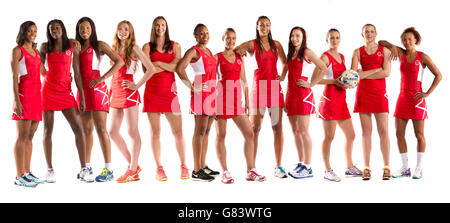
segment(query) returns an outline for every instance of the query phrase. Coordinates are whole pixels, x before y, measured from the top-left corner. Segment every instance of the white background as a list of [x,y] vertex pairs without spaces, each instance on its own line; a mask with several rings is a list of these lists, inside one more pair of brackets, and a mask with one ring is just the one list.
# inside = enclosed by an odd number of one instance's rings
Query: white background
[[[443,24],[450,19],[445,1],[245,1],[228,0],[224,1],[84,1],[22,1],[4,1],[0,10],[2,25],[0,63],[1,72],[4,76],[1,82],[1,142],[3,146],[0,152],[0,202],[450,202],[448,174],[448,121],[447,117],[449,88],[447,58],[449,29]],[[360,178],[352,179],[344,178],[345,163],[343,134],[338,128],[332,147],[331,159],[334,171],[344,179],[340,183],[327,182],[323,178],[324,167],[321,157],[321,144],[323,136],[322,121],[312,116],[310,128],[313,141],[313,157],[312,164],[315,175],[312,179],[300,180],[275,178],[272,173],[275,163],[272,132],[268,115],[264,120],[260,138],[257,160],[257,169],[268,177],[265,183],[245,182],[245,161],[242,148],[243,138],[233,122],[229,121],[226,141],[229,168],[235,179],[235,185],[223,185],[219,178],[210,183],[203,183],[179,180],[179,162],[173,138],[166,120],[162,116],[161,125],[162,161],[169,179],[167,182],[156,182],[155,177],[156,168],[150,146],[149,124],[146,115],[140,112],[139,126],[142,139],[140,162],[143,171],[139,182],[120,184],[114,182],[86,184],[76,181],[76,175],[80,168],[73,135],[67,122],[60,112],[56,112],[53,139],[53,159],[58,183],[41,185],[33,189],[15,187],[13,183],[15,175],[13,149],[16,137],[15,122],[10,120],[13,99],[10,61],[12,49],[21,23],[28,20],[34,21],[38,28],[37,43],[46,42],[45,29],[48,21],[57,17],[65,23],[69,37],[74,38],[76,21],[83,16],[90,16],[96,23],[98,38],[111,44],[117,23],[125,19],[131,21],[135,29],[137,42],[141,46],[149,41],[151,24],[154,18],[162,14],[168,21],[171,38],[181,44],[183,53],[196,42],[191,32],[197,23],[203,23],[209,28],[210,38],[209,47],[214,54],[223,50],[222,33],[227,27],[233,27],[237,32],[237,44],[255,38],[255,26],[258,16],[265,15],[271,19],[273,38],[281,42],[286,52],[289,32],[293,26],[302,26],[307,30],[308,46],[319,55],[328,48],[324,37],[329,28],[340,29],[342,41],[339,51],[346,56],[346,67],[350,66],[352,51],[364,44],[361,34],[361,27],[367,23],[372,23],[377,27],[378,37],[400,46],[400,35],[403,29],[414,25],[423,37],[423,43],[417,48],[430,56],[443,74],[443,81],[427,100],[429,118],[425,123],[427,149],[424,164],[424,176],[423,180],[401,179],[382,181],[382,159],[375,125],[373,130],[372,169],[373,179],[364,183]],[[390,104],[389,132],[391,141],[391,165],[393,172],[401,166],[396,143],[393,113],[399,89],[400,80],[399,63],[393,61],[391,76],[386,80]],[[178,90],[183,116],[183,124],[188,166],[193,168],[192,155],[193,116],[188,114],[189,102],[189,90],[177,79]],[[288,118],[283,116],[284,142],[283,164],[289,171],[297,162],[297,154]],[[35,135],[33,143],[32,171],[39,177],[45,178],[46,167],[42,144],[42,122]],[[357,114],[351,114],[357,136],[354,145],[354,161],[359,168],[363,168],[361,141],[361,130]],[[411,123],[407,127],[407,137],[411,169],[416,165],[416,142]],[[213,125],[210,136],[207,164],[214,169],[221,170],[215,154],[215,130]],[[104,165],[100,147],[95,134],[92,161],[95,174],[99,174]],[[127,163],[112,143],[113,168],[116,177],[123,173]],[[256,65],[253,58],[246,58],[247,80],[251,83]],[[428,89],[434,77],[427,69],[424,76],[423,89]],[[347,90],[348,107],[353,110],[355,90]],[[324,87],[320,86],[313,89],[317,104]],[[105,58],[102,68],[103,74],[109,66],[109,60]],[[135,81],[142,76],[142,69],[138,70]],[[126,139],[126,125],[124,121],[123,134]],[[286,89],[286,81],[281,86]],[[142,96],[144,90],[143,86],[140,90]],[[188,74],[193,74],[188,67]]]

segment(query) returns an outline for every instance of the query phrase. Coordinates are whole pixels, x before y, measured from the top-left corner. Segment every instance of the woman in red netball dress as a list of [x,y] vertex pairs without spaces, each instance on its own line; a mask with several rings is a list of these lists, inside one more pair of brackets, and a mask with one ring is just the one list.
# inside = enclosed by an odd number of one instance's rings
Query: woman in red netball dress
[[14,152],[16,167],[16,174],[15,185],[29,187],[34,187],[39,183],[43,183],[44,181],[36,177],[31,173],[30,169],[32,150],[32,141],[35,133],[42,118],[42,104],[40,91],[41,87],[40,75],[42,66],[38,51],[36,50],[34,41],[37,34],[37,28],[34,22],[30,21],[22,23],[16,40],[17,46],[13,48],[12,55],[11,65],[13,77],[14,109],[11,119],[16,121],[17,137],[14,148]]
[[79,108],[82,113],[85,109],[85,100],[83,92],[82,79],[79,70],[79,51],[78,47],[73,47],[74,41],[68,40],[65,27],[61,20],[51,20],[47,26],[47,38],[48,42],[42,44],[40,52],[41,60],[43,64],[47,63],[49,69],[46,73],[42,91],[44,126],[44,149],[48,167],[47,178],[47,182],[55,182],[55,176],[52,164],[52,137],[54,118],[54,111],[61,111],[70,125],[75,135],[76,145],[82,169],[79,175],[79,179],[86,182],[91,182],[94,180],[85,165],[85,142],[81,119],[79,110],[71,89],[71,68],[73,68],[76,85],[80,93],[80,104]]
[[[138,89],[155,73],[155,69],[150,60],[142,51],[136,43],[134,30],[132,24],[128,21],[122,21],[118,24],[114,39],[112,50],[119,54],[125,63],[118,72],[113,75],[110,93],[111,120],[112,122],[109,129],[109,133],[111,138],[127,161],[130,163],[124,175],[118,178],[117,182],[122,183],[140,180],[138,174],[141,170],[137,164],[141,146],[141,140],[138,127],[138,117],[139,113],[138,109],[140,101]],[[120,129],[124,116],[128,124],[128,133],[131,139],[131,154],[126,143],[120,133]],[[146,70],[143,76],[139,82],[135,84],[133,78],[137,68],[137,61],[141,61]]]
[[340,79],[341,75],[346,69],[344,56],[337,51],[341,40],[340,33],[337,29],[331,29],[327,32],[327,36],[326,40],[329,45],[329,49],[321,55],[322,60],[328,68],[328,74],[318,83],[326,85],[320,100],[318,115],[323,120],[324,136],[325,136],[322,145],[322,153],[325,166],[325,174],[324,178],[331,181],[340,181],[340,178],[336,175],[331,167],[330,160],[330,154],[331,144],[334,138],[337,124],[341,128],[346,138],[345,147],[345,152],[347,163],[347,167],[345,174],[347,177],[360,176],[362,175],[362,171],[355,167],[352,160],[353,143],[355,138],[355,134],[351,118],[346,101],[346,87]]
[[152,25],[150,42],[143,46],[143,52],[150,57],[152,62],[156,69],[156,73],[152,78],[148,80],[145,87],[143,112],[146,112],[150,123],[151,131],[151,144],[157,168],[156,177],[158,181],[166,181],[167,177],[164,171],[160,158],[161,151],[160,132],[160,115],[164,114],[171,127],[181,164],[181,179],[189,179],[189,172],[186,166],[185,155],[185,142],[182,130],[182,119],[180,107],[177,95],[177,91],[174,74],[177,64],[181,57],[181,48],[178,43],[170,40],[168,25],[164,17],[159,16],[154,19]]
[[[423,177],[422,168],[422,161],[424,156],[426,144],[424,133],[424,121],[427,117],[427,107],[425,103],[425,98],[429,96],[435,89],[441,80],[442,76],[438,68],[427,54],[416,50],[415,46],[420,44],[421,37],[418,31],[413,27],[409,27],[402,32],[401,37],[402,44],[405,48],[393,45],[386,41],[380,41],[379,44],[385,46],[393,52],[393,59],[400,58],[400,64],[401,80],[400,93],[397,101],[395,113],[394,112],[397,140],[398,146],[403,165],[392,177],[410,177],[411,173],[408,164],[408,154],[405,136],[406,127],[409,120],[412,120],[414,130],[417,140],[417,165],[413,175],[413,179],[419,179]],[[424,70],[427,66],[431,72],[435,77],[429,89],[425,92],[422,89],[422,81]]]
[[279,42],[272,39],[271,28],[271,23],[268,17],[264,16],[260,16],[257,21],[256,26],[256,39],[245,42],[234,49],[243,57],[248,53],[255,56],[258,67],[255,71],[252,87],[250,100],[250,119],[254,133],[254,151],[253,160],[256,161],[259,133],[266,108],[268,109],[271,120],[272,128],[274,135],[274,145],[276,162],[276,166],[274,170],[276,177],[286,178],[287,174],[281,164],[283,145],[284,142],[282,126],[282,112],[284,105],[284,98],[279,80],[279,76],[276,66],[278,58],[283,65],[286,63],[286,56],[282,46]]
[[[225,47],[224,51],[215,55],[218,65],[218,80],[216,105],[217,111],[216,130],[217,134],[216,141],[217,154],[223,171],[222,178],[222,182],[226,184],[235,182],[228,170],[226,159],[226,153],[225,140],[227,124],[227,119],[233,119],[237,126],[241,131],[245,139],[244,146],[244,153],[247,163],[247,175],[246,180],[251,181],[264,181],[265,177],[258,174],[254,167],[253,156],[253,132],[250,122],[246,113],[249,104],[247,82],[245,74],[245,66],[240,55],[233,50],[236,42],[236,33],[233,28],[228,28],[221,39],[225,42]],[[242,87],[244,88],[245,104],[245,109],[242,103]]]
[[[115,73],[125,64],[117,53],[113,51],[109,45],[102,41],[98,41],[94,22],[89,17],[83,17],[78,22],[76,26],[76,40],[80,42],[81,46],[80,61],[80,70],[83,81],[83,87],[85,98],[86,109],[81,115],[86,143],[86,166],[92,174],[92,168],[90,164],[91,158],[91,153],[93,145],[93,130],[95,126],[104,157],[105,167],[100,174],[94,179],[98,182],[103,182],[113,180],[113,174],[111,164],[111,147],[110,138],[106,128],[107,115],[109,111],[109,100],[107,87],[105,80]],[[100,65],[102,58],[105,54],[115,63],[102,77],[100,74]],[[79,92],[77,98],[78,103],[82,102]]]
[[293,27],[289,35],[289,46],[287,60],[287,65],[283,69],[281,80],[284,80],[287,72],[289,72],[288,77],[288,87],[286,97],[286,106],[285,110],[290,122],[294,136],[299,158],[299,162],[295,168],[289,172],[290,176],[297,179],[312,177],[313,173],[311,166],[312,146],[312,142],[309,133],[309,129],[310,115],[315,113],[314,96],[311,87],[317,84],[327,72],[327,67],[311,49],[307,48],[307,38],[305,30],[300,27]]
[[[376,36],[377,34],[375,26],[371,24],[365,24],[362,29],[362,36],[365,40],[365,45],[355,50],[352,57],[351,69],[359,71],[360,81],[356,93],[354,112],[359,113],[362,130],[362,139],[365,168],[363,174],[363,180],[368,180],[371,178],[370,161],[370,156],[372,144],[371,136],[372,130],[372,114],[374,115],[377,125],[378,134],[380,138],[380,146],[384,162],[383,175],[383,180],[387,180],[391,179],[389,164],[390,142],[388,132],[388,99],[386,91],[386,82],[385,78],[389,76],[391,67],[390,62],[390,51],[386,48],[376,43]],[[358,69],[358,63],[361,63],[362,71]]]
[[[209,41],[209,32],[207,28],[204,24],[198,24],[194,30],[194,35],[198,43],[187,51],[176,67],[176,71],[182,81],[191,91],[191,100],[190,113],[195,115],[195,121],[194,134],[192,142],[194,159],[194,169],[192,173],[192,180],[199,181],[210,181],[215,180],[213,176],[219,173],[213,172],[206,166],[205,161],[207,149],[209,131],[216,115],[215,101],[216,95],[215,89],[216,87],[216,68],[217,62],[214,56],[206,46]],[[192,84],[186,74],[186,69],[189,63],[192,66],[195,76]]]

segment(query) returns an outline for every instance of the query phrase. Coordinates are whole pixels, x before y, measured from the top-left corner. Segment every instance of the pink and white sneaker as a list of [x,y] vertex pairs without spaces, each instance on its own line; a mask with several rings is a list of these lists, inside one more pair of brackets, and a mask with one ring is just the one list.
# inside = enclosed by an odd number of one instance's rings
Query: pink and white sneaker
[[253,170],[247,171],[247,175],[246,180],[249,181],[253,181],[262,182],[266,180],[266,177],[257,173],[255,168],[251,169]]
[[225,184],[231,184],[235,181],[234,180],[231,175],[229,171],[224,171],[222,175],[222,179],[221,182]]

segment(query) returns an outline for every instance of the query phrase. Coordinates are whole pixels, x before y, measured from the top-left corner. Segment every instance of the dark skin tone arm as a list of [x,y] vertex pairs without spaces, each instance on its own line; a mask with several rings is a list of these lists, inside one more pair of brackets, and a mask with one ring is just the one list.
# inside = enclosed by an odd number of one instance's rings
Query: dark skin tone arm
[[20,101],[19,92],[19,77],[18,79],[19,73],[19,62],[22,56],[22,53],[19,47],[15,47],[12,52],[11,66],[12,72],[13,83],[14,101],[14,109],[16,114],[20,117],[22,117],[22,105]]
[[[73,66],[74,73],[74,77],[76,85],[80,95],[81,100],[80,105],[80,111],[83,112],[84,112],[85,108],[85,101],[82,78],[80,71],[80,57],[79,59],[80,52],[80,48],[78,47],[74,47],[74,54],[72,66]],[[74,41],[77,42],[79,41]]]
[[207,87],[208,86],[193,86],[193,85],[190,81],[186,73],[186,69],[189,64],[190,63],[196,61],[199,57],[200,56],[198,52],[194,48],[190,48],[179,62],[176,68],[176,72],[182,81],[189,89],[195,93],[198,92],[202,91],[203,89]]

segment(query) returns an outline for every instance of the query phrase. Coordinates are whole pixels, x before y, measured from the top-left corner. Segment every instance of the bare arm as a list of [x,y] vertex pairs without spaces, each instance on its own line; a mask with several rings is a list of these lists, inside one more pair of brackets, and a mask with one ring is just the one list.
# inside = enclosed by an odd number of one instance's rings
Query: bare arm
[[190,81],[186,73],[186,69],[190,62],[193,60],[197,59],[199,56],[198,52],[193,48],[192,48],[188,50],[183,57],[179,62],[177,65],[176,69],[176,73],[177,73],[179,77],[186,86],[192,91],[194,91],[194,89],[193,85]]
[[175,72],[177,64],[180,61],[181,57],[181,46],[176,42],[174,42],[174,47],[173,45],[174,51],[174,55],[175,57],[173,61],[169,63],[157,62],[159,67],[164,70],[165,70],[169,72]]
[[[381,70],[378,71],[373,73],[373,74],[365,76],[366,77],[361,79],[379,79],[389,77],[391,70],[391,62],[390,58],[391,53],[390,50],[384,47],[383,50],[383,64]],[[372,69],[374,70],[370,70],[367,72],[373,71],[378,69]],[[360,76],[361,78],[361,75]]]
[[422,60],[425,66],[427,66],[433,75],[435,76],[433,81],[431,85],[427,91],[425,92],[416,92],[415,96],[416,100],[427,97],[433,92],[441,80],[442,79],[442,75],[438,68],[427,54],[423,54],[422,56]]
[[381,40],[377,43],[382,46],[388,48],[391,52],[391,60],[396,60],[402,56],[406,51],[406,50],[398,46],[394,45],[389,42],[384,40]]
[[287,70],[287,60],[286,55],[282,46],[280,42],[279,41],[275,41],[276,46],[277,44],[278,52],[278,59],[279,57],[281,64],[282,62],[282,74],[277,77],[277,78],[279,81],[283,81],[285,78]]
[[[150,58],[150,44],[148,43],[144,45],[142,49],[143,53]],[[159,66],[159,62],[153,61],[152,64],[154,65],[155,69],[155,73],[158,73],[163,71],[163,69]],[[143,67],[143,71],[146,72],[146,69],[144,65]]]
[[360,61],[360,55],[359,48],[355,50],[354,51],[352,57],[351,69],[355,71],[358,71],[358,73],[360,77],[360,79],[365,79],[369,76],[373,74],[382,70],[381,68],[365,71],[360,70],[362,69],[358,69],[358,65]]
[[[335,80],[325,79],[322,78],[318,83],[319,84],[323,85],[330,84],[334,84]],[[330,65],[329,64],[329,60],[328,58],[324,53],[320,58],[325,65],[326,66]]]
[[245,71],[245,67],[243,58],[241,58],[242,62],[241,67],[241,71],[240,76],[242,89],[244,90],[245,104],[245,108],[247,113],[249,110],[249,93],[247,80]]
[[310,86],[311,87],[312,87],[321,81],[325,75],[328,71],[327,66],[323,62],[312,50],[308,49],[306,49],[305,54],[305,56],[311,60],[315,65],[316,66],[313,73],[311,77]]
[[44,65],[46,60],[47,47],[47,43],[43,43],[43,45],[42,43],[39,51],[38,51],[40,56],[41,62],[41,72],[40,72],[42,76],[45,76],[47,72]]
[[121,67],[125,65],[125,63],[119,55],[115,52],[112,49],[108,44],[102,41],[99,41],[99,49],[100,53],[103,53],[107,55],[114,63],[114,64],[102,77],[94,79],[90,81],[89,86],[91,88],[95,87],[97,84],[105,81],[111,76],[119,71]]
[[247,55],[248,52],[251,55],[253,55],[254,48],[253,41],[251,40],[248,41],[243,43],[236,47],[235,47],[234,51],[241,55],[241,57],[243,57]]
[[133,48],[133,52],[137,59],[141,61],[146,70],[143,77],[141,79],[137,84],[132,83],[134,82],[126,81],[128,80],[123,81],[122,85],[131,90],[137,90],[151,78],[155,72],[155,68],[152,63],[148,56],[145,55],[138,45],[134,45]]
[[[80,105],[80,111],[84,112],[85,108],[85,99],[83,87],[82,75],[80,73],[80,57],[79,59],[80,53],[80,49],[77,47],[73,47],[74,53],[72,66],[73,66],[74,73],[74,77],[76,85],[80,95],[81,100]],[[75,41],[73,42],[77,42],[79,41]]]
[[22,117],[22,106],[19,95],[19,62],[22,56],[22,53],[19,47],[15,47],[12,52],[11,64],[13,83],[14,103],[14,110],[16,114],[20,117]]

